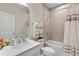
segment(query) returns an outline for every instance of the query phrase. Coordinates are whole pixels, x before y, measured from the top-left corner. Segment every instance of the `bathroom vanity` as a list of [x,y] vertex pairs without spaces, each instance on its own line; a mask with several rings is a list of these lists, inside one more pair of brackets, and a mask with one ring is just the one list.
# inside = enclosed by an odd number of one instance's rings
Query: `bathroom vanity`
[[5,47],[1,50],[0,51],[0,56],[33,56],[40,55],[40,50],[41,46],[40,43],[32,40],[28,40],[27,42],[20,43],[19,45],[15,46],[9,46]]

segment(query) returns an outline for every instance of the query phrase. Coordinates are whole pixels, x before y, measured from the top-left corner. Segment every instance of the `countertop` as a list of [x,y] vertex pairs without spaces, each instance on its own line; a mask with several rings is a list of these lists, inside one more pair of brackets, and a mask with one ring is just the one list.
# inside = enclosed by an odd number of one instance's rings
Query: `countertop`
[[20,45],[14,46],[8,46],[4,47],[1,51],[0,49],[0,56],[14,56],[18,55],[23,52],[25,51],[29,51],[28,50],[33,48],[39,45],[40,45],[40,43],[32,40],[28,40],[28,42],[24,42],[19,44]]

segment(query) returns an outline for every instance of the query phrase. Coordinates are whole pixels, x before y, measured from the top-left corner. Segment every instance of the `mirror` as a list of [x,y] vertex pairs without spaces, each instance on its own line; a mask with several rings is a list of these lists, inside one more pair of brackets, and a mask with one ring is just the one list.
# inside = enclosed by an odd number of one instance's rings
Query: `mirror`
[[5,39],[9,38],[7,39],[11,38],[9,39],[13,38],[13,33],[17,34],[16,35],[16,37],[20,37],[18,36],[23,35],[29,36],[29,32],[30,24],[29,26],[30,22],[30,14],[29,7],[22,5],[19,3],[4,3],[6,4],[2,3],[1,5],[0,3],[0,37],[1,37]]
[[9,38],[9,35],[13,33],[15,33],[15,16],[14,15],[7,12],[0,11],[0,37],[3,37],[5,39]]

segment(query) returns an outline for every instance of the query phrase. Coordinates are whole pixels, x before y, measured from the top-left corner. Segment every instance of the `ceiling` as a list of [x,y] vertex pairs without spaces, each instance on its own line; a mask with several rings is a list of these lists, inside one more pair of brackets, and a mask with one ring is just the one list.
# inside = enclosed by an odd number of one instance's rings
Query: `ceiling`
[[[44,3],[44,5],[45,5],[50,9],[52,9],[64,3]],[[12,4],[14,5],[21,8],[22,9],[29,11],[28,10],[28,5],[23,3],[16,3]],[[26,9],[26,7],[27,7],[27,8]]]
[[43,5],[45,5],[50,9],[52,9],[64,3],[46,3]]
[[[44,3],[44,5],[45,5],[50,9],[52,9],[64,3]],[[24,3],[15,3],[13,4],[25,10],[29,9],[28,8],[28,5]],[[27,8],[26,9],[26,7],[27,7]]]
[[15,3],[7,3],[9,4],[17,7],[21,9],[22,10],[29,12],[29,9],[27,4]]

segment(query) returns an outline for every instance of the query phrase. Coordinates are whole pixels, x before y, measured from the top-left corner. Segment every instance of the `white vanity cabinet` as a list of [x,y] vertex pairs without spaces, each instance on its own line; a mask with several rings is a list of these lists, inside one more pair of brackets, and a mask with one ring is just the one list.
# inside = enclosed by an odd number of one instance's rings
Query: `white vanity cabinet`
[[39,56],[40,54],[40,47],[42,46],[39,45],[37,46],[36,46],[32,48],[27,51],[25,51],[22,53],[17,56]]
[[0,50],[0,56],[34,56],[38,55],[36,56],[40,55],[40,51],[41,45],[40,43],[32,40],[27,41],[29,42],[24,42],[17,46],[12,47],[8,47],[2,50]]

